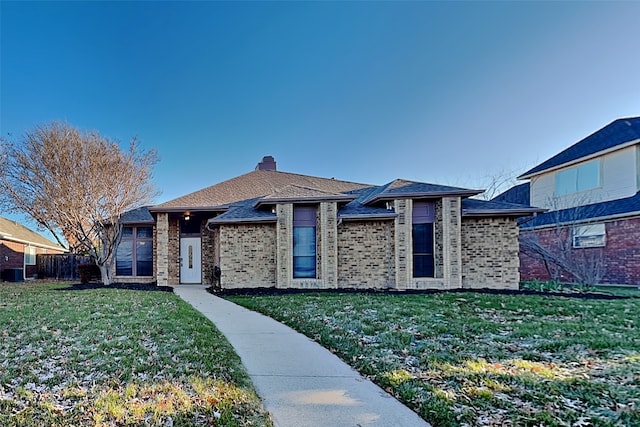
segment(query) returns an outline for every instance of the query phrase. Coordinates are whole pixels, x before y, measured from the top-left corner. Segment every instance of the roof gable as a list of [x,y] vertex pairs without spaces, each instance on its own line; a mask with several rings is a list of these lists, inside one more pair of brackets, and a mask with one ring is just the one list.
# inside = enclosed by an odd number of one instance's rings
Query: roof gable
[[154,211],[168,211],[182,209],[188,209],[193,210],[211,208],[220,208],[235,202],[271,195],[278,190],[291,185],[310,188],[331,193],[341,193],[368,187],[368,185],[333,179],[323,178],[277,171],[269,170],[256,170],[251,172],[155,206],[150,209]]
[[402,179],[397,179],[383,186],[379,187],[369,195],[366,199],[362,201],[362,204],[369,204],[387,200],[393,200],[401,198],[441,197],[446,196],[455,196],[468,197],[482,193],[482,190],[473,190],[462,188],[426,183],[415,182]]
[[490,200],[493,200],[491,201],[512,203],[524,205],[528,205],[530,202],[530,182],[520,184],[516,185],[506,190],[497,196]]
[[616,146],[640,139],[640,117],[628,118],[618,119],[601,129],[597,131],[521,175],[519,179],[529,178],[547,170],[555,168],[560,166],[616,147]]
[[66,249],[19,223],[3,217],[0,217],[0,240],[18,241],[36,246],[54,249],[62,251],[66,251]]
[[323,201],[349,201],[355,199],[357,196],[347,194],[324,191],[318,189],[294,185],[290,185],[276,190],[270,194],[259,199],[254,206],[271,205],[278,203],[312,202]]
[[532,207],[527,204],[522,204],[503,202],[493,200],[489,201],[477,199],[462,199],[462,215],[465,216],[488,217],[502,217],[506,216],[517,217],[527,216],[544,212],[546,210],[540,208]]

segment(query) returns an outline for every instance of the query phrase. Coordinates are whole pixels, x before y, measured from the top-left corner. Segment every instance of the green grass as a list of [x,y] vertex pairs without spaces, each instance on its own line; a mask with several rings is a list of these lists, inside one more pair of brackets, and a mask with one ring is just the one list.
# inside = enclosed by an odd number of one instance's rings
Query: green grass
[[261,405],[248,376],[229,343],[209,321],[172,293],[107,289],[61,291],[59,284],[0,284],[0,426],[166,426],[254,426],[272,425],[269,416]]
[[397,397],[435,426],[640,426],[640,334],[638,330],[640,299],[601,300],[519,295],[492,295],[476,293],[441,293],[422,295],[347,294],[316,294],[311,293],[274,296],[235,296],[228,299],[282,321],[317,341]]

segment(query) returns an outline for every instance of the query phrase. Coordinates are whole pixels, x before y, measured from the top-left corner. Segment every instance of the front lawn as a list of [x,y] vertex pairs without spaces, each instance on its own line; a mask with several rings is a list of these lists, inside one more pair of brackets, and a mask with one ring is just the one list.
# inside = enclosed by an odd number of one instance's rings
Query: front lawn
[[229,299],[279,320],[311,337],[396,396],[435,426],[640,426],[640,334],[638,330],[640,299],[601,300],[523,295],[494,295],[469,292],[415,295],[355,294],[320,293],[256,296],[233,296]]
[[172,293],[116,289],[60,290],[64,284],[0,284],[0,425],[5,426],[223,426],[272,425],[268,415],[264,410],[239,359],[228,342],[208,320]]

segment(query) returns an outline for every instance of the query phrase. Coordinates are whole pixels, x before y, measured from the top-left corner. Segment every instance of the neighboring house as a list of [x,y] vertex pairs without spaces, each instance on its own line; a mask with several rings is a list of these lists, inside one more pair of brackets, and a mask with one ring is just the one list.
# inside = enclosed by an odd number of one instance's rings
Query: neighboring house
[[[640,181],[640,117],[618,119],[523,174],[518,178],[529,181],[509,190],[493,200],[502,202],[523,203],[547,209],[547,212],[521,221],[522,238],[536,237],[544,245],[558,244],[560,239],[566,239],[567,254],[576,259],[581,259],[588,264],[584,268],[599,269],[602,283],[640,284]],[[521,275],[523,280],[551,278],[544,263],[521,250]]]
[[[66,252],[64,248],[60,246],[20,224],[12,220],[6,218],[0,217],[0,277],[10,280],[32,278],[37,276],[36,257],[41,254],[58,254]],[[15,277],[18,272],[20,277]]]
[[225,289],[262,287],[279,288],[329,289],[345,288],[405,290],[409,289],[494,288],[517,288],[519,284],[518,261],[518,230],[516,218],[541,211],[527,206],[469,199],[481,191],[425,183],[397,180],[382,186],[376,186],[277,171],[274,159],[267,155],[254,171],[164,203],[137,212],[126,220],[125,249],[118,249],[115,281],[156,281],[160,286],[187,283],[212,283],[215,266],[221,269],[220,285]]

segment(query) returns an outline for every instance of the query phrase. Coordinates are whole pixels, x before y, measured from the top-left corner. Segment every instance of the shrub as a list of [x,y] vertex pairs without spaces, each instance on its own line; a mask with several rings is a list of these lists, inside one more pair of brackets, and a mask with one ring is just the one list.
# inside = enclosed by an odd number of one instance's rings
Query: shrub
[[86,284],[90,282],[92,278],[98,278],[101,276],[100,271],[97,265],[90,263],[86,263],[84,264],[79,264],[77,268],[80,278],[81,284]]

